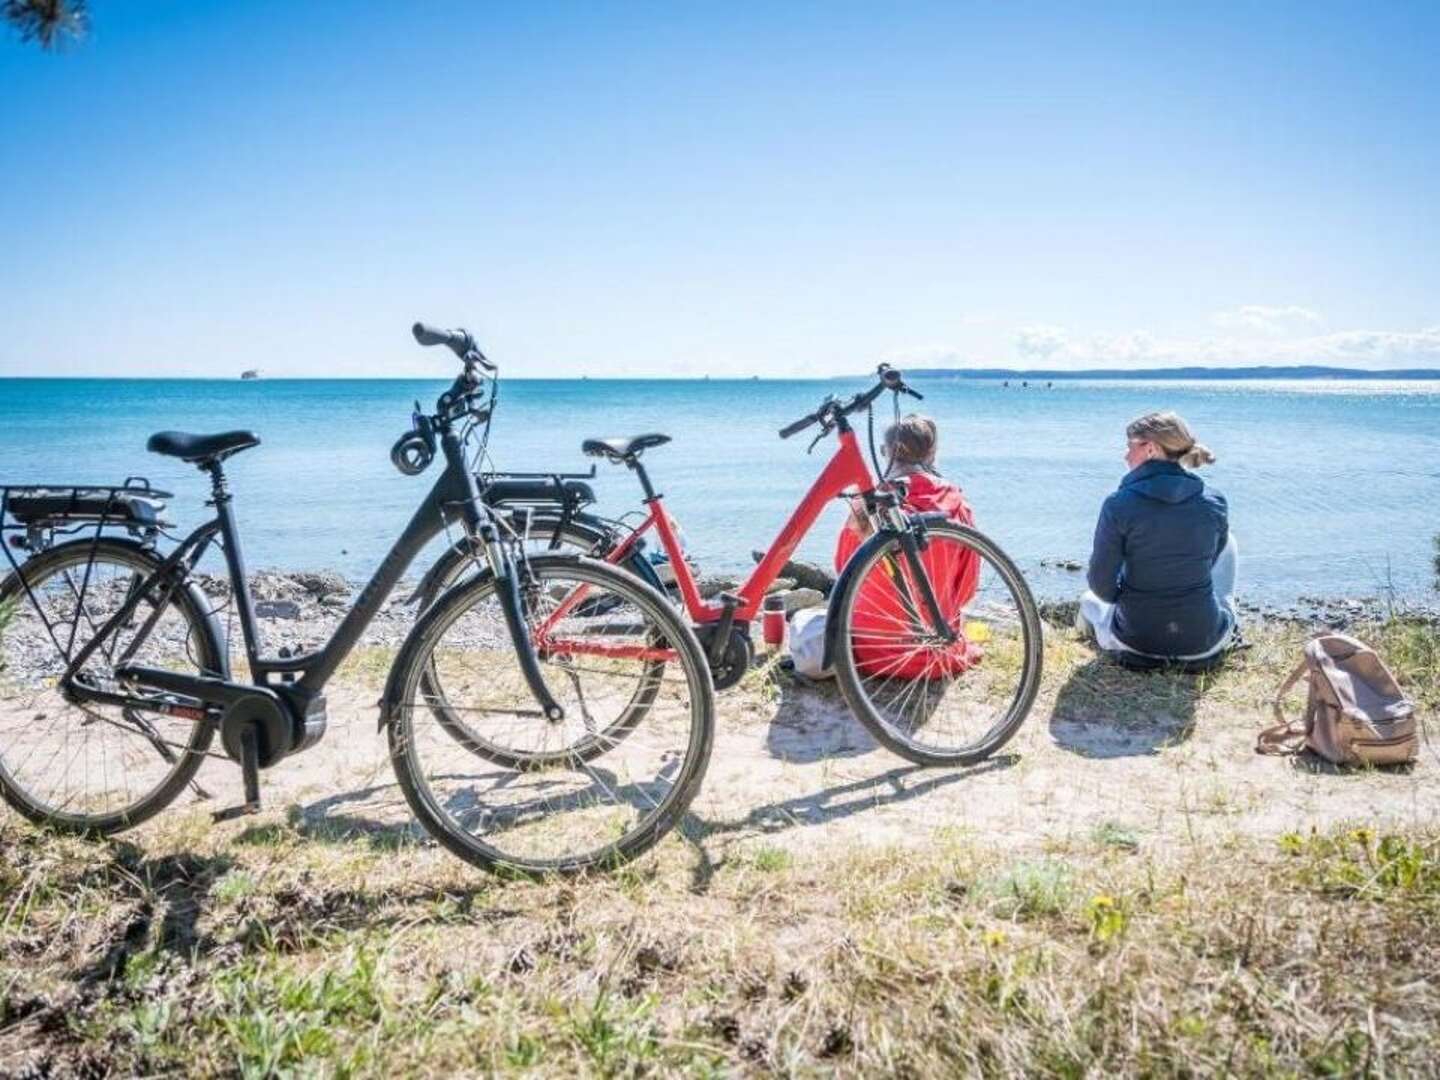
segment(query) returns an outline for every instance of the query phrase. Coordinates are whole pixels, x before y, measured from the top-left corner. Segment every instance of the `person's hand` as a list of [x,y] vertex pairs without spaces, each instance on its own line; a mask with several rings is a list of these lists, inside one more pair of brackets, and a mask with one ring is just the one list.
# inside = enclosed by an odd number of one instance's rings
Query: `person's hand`
[[863,497],[857,494],[853,494],[849,496],[850,516],[847,526],[863,538],[867,537],[873,532]]

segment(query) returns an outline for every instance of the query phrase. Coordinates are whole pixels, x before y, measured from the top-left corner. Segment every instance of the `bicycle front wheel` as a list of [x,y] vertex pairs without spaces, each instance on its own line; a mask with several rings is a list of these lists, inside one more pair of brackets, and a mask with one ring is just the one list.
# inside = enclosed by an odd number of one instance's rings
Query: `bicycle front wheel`
[[[0,796],[31,821],[74,832],[106,835],[137,825],[170,804],[193,778],[214,735],[214,723],[134,707],[96,704],[60,687],[68,657],[79,653],[161,565],[157,556],[127,541],[105,538],[65,543],[31,558],[0,584],[0,663]],[[82,688],[117,692],[114,668],[125,662],[189,673],[224,676],[222,649],[202,596],[193,585],[161,582],[92,654],[75,678]]]
[[[1029,713],[1040,684],[1043,653],[1041,624],[1037,608],[1021,573],[995,543],[973,528],[947,522],[927,525],[918,568],[907,558],[899,535],[865,545],[854,557],[857,561],[840,602],[834,661],[838,683],[853,712],[883,746],[920,765],[969,765],[992,755],[1012,737]],[[936,633],[921,577],[926,577],[951,637]]]
[[[654,589],[609,565],[574,556],[531,557],[524,616],[549,691],[566,714],[559,721],[545,718],[527,687],[506,628],[495,581],[487,572],[448,591],[421,619],[401,649],[386,702],[392,759],[402,789],[421,824],[452,852],[481,867],[530,873],[569,872],[617,864],[644,852],[673,827],[688,807],[704,777],[713,735],[713,692],[704,656],[692,631]],[[455,717],[463,717],[465,738],[456,737]]]

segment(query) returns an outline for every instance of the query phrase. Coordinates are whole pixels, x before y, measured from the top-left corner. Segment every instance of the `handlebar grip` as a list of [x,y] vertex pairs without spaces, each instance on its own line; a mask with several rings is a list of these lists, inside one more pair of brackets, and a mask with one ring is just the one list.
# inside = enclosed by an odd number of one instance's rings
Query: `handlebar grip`
[[445,345],[462,358],[474,347],[473,338],[464,330],[444,330],[430,326],[421,322],[416,322],[411,329],[417,342],[423,346]]
[[813,414],[795,421],[783,428],[779,432],[779,437],[785,439],[794,435],[817,422],[818,417]]

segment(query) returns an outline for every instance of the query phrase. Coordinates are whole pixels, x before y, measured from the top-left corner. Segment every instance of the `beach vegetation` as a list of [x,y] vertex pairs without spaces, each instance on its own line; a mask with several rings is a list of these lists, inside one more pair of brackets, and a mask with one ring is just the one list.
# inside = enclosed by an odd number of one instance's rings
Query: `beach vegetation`
[[[315,816],[335,788],[274,799],[260,817],[230,828],[209,825],[207,803],[177,808],[136,833],[104,842],[59,836],[0,815],[0,1073],[266,1075],[925,1075],[1278,1074],[1428,1073],[1440,1051],[1440,828],[1406,794],[1422,768],[1337,774],[1294,761],[1255,758],[1250,747],[1307,628],[1259,624],[1244,655],[1185,691],[1195,733],[1181,736],[1170,721],[1183,694],[1179,676],[1098,671],[1089,652],[1059,633],[1047,638],[1047,687],[1011,761],[967,770],[896,770],[853,756],[814,766],[801,795],[707,786],[687,827],[638,864],[580,879],[502,880],[478,874],[430,843],[367,828],[356,791],[333,820]],[[1440,655],[1433,626],[1415,618],[1358,627],[1429,715],[1440,705]],[[728,703],[732,726],[765,725],[800,689],[775,670],[772,685],[736,688]],[[1342,800],[1353,812],[1292,816],[1250,790],[1261,782],[1272,801],[1308,784],[1305,800]],[[964,812],[1016,784],[1027,790],[996,829]],[[336,691],[368,706],[375,698],[363,663]],[[370,773],[341,782],[399,797]],[[1057,716],[1056,698],[1078,678],[1086,684]],[[909,795],[936,790],[922,812]],[[1382,822],[1373,809],[1406,805]]]

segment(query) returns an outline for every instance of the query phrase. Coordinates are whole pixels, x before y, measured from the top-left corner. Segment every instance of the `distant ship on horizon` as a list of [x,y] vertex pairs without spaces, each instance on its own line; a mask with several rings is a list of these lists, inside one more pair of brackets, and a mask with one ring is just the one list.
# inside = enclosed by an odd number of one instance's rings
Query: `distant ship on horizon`
[[249,369],[242,372],[240,376],[241,380],[254,380],[260,378],[260,369]]

